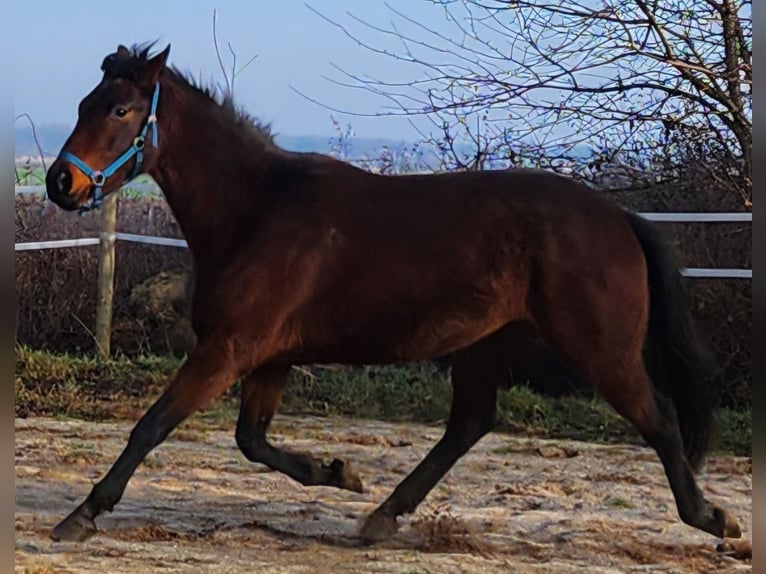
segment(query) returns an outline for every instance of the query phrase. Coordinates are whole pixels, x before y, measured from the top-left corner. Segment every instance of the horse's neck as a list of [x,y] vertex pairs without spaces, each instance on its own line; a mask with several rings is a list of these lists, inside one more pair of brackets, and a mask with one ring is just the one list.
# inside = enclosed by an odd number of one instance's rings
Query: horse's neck
[[[256,195],[255,190],[245,188],[245,182],[257,187],[258,165],[254,162],[245,162],[241,150],[238,155],[221,149],[224,141],[227,150],[237,144],[217,135],[222,128],[213,115],[190,111],[182,98],[171,103],[176,109],[176,118],[160,131],[160,154],[156,166],[149,172],[162,190],[196,260],[209,255],[213,257],[229,245]],[[158,123],[162,124],[161,116]]]

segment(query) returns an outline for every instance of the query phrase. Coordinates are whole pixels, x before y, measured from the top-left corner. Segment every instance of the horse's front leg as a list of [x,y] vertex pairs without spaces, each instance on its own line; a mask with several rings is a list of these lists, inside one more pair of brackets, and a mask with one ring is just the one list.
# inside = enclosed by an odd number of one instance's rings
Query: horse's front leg
[[290,365],[274,365],[262,367],[251,373],[242,381],[241,408],[237,424],[236,439],[238,446],[248,460],[264,464],[273,470],[283,473],[304,485],[326,485],[363,493],[362,481],[349,463],[335,458],[330,464],[325,464],[307,454],[289,452],[276,448],[267,441],[266,432],[271,421],[279,406],[289,373]]
[[66,518],[55,526],[50,536],[55,540],[84,541],[96,532],[95,518],[104,511],[111,511],[121,498],[129,480],[138,466],[153,449],[165,440],[169,433],[191,414],[222,393],[235,381],[239,374],[232,347],[227,340],[215,340],[198,344],[165,392],[150,408],[138,422],[131,433],[128,444],[104,478],[94,486],[85,501],[81,504]]

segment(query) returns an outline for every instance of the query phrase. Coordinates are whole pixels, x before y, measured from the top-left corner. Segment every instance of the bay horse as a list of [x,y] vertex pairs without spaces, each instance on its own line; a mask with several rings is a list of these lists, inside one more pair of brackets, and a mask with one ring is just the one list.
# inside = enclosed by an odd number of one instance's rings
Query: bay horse
[[82,541],[96,532],[95,518],[114,508],[136,468],[180,423],[241,380],[241,404],[234,438],[244,456],[307,485],[325,485],[362,492],[362,481],[350,464],[338,458],[327,464],[310,455],[279,449],[268,442],[267,431],[281,400],[291,366],[303,364],[389,364],[452,356],[452,407],[443,437],[363,523],[358,536],[367,544],[384,539],[397,531],[397,517],[412,512],[457,460],[494,427],[498,387],[505,385],[508,359],[536,336],[546,341],[621,415],[631,422],[660,458],[682,521],[717,537],[740,537],[741,531],[733,515],[705,499],[694,479],[710,447],[714,418],[711,366],[695,331],[677,254],[652,224],[583,184],[555,174],[528,169],[387,176],[373,174],[322,154],[289,152],[276,145],[268,129],[235,106],[230,96],[194,83],[167,62],[170,46],[152,56],[150,44],[119,48],[102,60],[103,79],[79,104],[77,124],[45,177],[49,199],[66,211],[90,209],[136,174],[147,173],[159,184],[187,240],[196,271],[191,316],[198,341],[163,394],[137,422],[121,455],[80,505],[51,530],[52,539]]

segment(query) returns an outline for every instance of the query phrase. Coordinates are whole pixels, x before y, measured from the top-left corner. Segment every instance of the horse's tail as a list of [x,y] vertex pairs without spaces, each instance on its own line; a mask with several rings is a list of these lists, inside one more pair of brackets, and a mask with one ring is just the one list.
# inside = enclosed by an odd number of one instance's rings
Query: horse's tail
[[637,214],[628,213],[629,220],[643,250],[647,264],[650,301],[650,317],[644,352],[644,361],[656,393],[671,399],[676,411],[687,459],[694,470],[699,470],[710,448],[713,434],[715,397],[711,383],[714,367],[712,357],[698,339],[691,311],[691,299],[682,281],[680,257],[657,227]]

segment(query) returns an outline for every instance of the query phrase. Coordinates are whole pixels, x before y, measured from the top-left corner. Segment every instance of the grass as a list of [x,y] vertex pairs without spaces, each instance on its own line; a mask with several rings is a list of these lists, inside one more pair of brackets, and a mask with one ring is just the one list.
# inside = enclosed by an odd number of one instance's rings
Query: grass
[[[134,419],[161,393],[181,363],[178,359],[170,357],[117,357],[107,360],[47,352],[18,346],[16,350],[15,393],[15,416],[51,415],[62,420],[73,418],[89,420]],[[445,375],[430,364],[418,364],[407,366],[368,367],[358,368],[329,366],[295,369],[279,412],[288,414],[341,415],[370,419],[440,423],[448,418],[452,390]],[[515,387],[499,394],[496,430],[541,438],[566,438],[605,443],[625,442],[639,444],[644,443],[632,427],[600,399],[573,397],[553,399],[542,396],[524,387]],[[740,411],[724,409],[719,414],[719,427],[714,449],[719,452],[752,457],[752,410]],[[238,408],[238,383],[223,398],[205,413],[205,420],[227,426],[234,425]]]
[[15,416],[41,415],[55,417],[61,420],[76,418],[88,420],[104,420],[129,416],[129,410],[146,404],[164,388],[178,367],[178,359],[161,357],[141,357],[133,359],[117,358],[104,361],[93,357],[51,353],[20,346],[16,348],[15,391]]
[[607,503],[614,508],[625,509],[635,509],[634,505],[630,502],[620,497],[612,497]]

